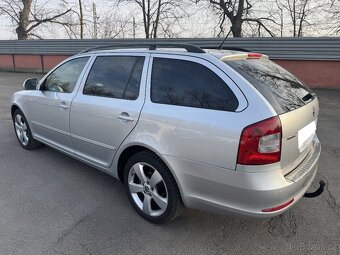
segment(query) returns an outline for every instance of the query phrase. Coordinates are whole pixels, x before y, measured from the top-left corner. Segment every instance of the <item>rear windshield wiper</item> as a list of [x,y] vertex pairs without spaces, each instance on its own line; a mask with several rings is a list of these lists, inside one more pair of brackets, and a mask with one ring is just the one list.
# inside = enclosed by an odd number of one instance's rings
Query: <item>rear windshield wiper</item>
[[307,101],[308,101],[313,98],[314,98],[314,95],[310,93],[309,93],[303,97],[302,100],[306,102]]

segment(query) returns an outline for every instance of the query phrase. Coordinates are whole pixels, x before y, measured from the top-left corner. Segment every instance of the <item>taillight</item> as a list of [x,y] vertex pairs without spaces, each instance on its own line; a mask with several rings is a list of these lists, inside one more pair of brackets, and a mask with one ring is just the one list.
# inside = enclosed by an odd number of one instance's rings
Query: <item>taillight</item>
[[280,161],[281,155],[281,147],[282,129],[280,120],[278,116],[277,116],[256,123],[248,126],[242,131],[239,147],[237,163],[244,165],[261,165],[274,163]]

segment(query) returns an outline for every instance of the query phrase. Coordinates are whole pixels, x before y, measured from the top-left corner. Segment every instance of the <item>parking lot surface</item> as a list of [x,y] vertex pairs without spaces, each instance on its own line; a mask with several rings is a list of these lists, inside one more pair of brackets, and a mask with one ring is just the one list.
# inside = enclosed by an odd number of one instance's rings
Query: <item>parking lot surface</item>
[[313,184],[316,189],[319,179],[325,179],[328,183],[327,189],[321,196],[311,199],[302,199],[296,206],[286,213],[276,218],[260,220],[235,218],[226,216],[215,215],[188,209],[177,219],[166,225],[154,225],[141,219],[130,205],[121,183],[117,180],[95,169],[66,156],[46,146],[34,151],[26,151],[18,144],[13,130],[10,112],[10,97],[13,92],[21,90],[23,80],[29,77],[40,76],[32,74],[0,72],[0,254],[48,255],[55,254],[187,254],[340,254],[340,91],[324,90],[316,90],[320,103],[320,112],[317,132],[323,145],[319,171]]

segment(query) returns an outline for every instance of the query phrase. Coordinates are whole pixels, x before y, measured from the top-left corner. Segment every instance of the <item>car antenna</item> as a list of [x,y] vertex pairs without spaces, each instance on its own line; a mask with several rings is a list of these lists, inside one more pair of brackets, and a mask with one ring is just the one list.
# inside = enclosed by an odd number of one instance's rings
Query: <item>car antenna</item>
[[218,49],[222,50],[223,49],[223,45],[230,34],[231,32],[231,28],[228,33],[225,37],[222,42],[218,47]]

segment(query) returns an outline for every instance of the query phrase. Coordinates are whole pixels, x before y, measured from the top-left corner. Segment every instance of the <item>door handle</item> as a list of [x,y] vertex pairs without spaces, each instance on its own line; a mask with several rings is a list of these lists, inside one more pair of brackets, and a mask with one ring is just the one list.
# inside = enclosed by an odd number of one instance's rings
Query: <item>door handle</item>
[[128,113],[122,112],[124,113],[122,113],[117,117],[124,122],[133,122],[134,120],[134,118],[130,117]]
[[67,109],[70,107],[68,106],[67,106],[63,101],[59,106],[60,109]]

